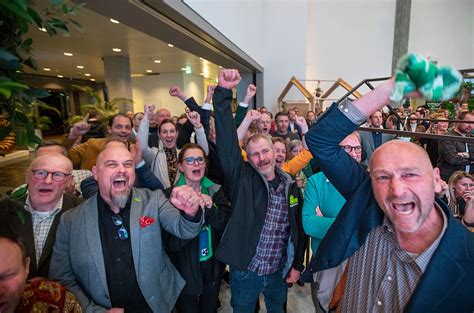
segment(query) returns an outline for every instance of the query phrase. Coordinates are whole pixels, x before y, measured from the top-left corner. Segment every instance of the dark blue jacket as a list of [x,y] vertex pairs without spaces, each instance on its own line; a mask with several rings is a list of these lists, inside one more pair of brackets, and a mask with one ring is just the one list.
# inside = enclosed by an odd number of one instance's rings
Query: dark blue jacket
[[[312,273],[334,267],[352,255],[365,243],[367,236],[372,229],[382,224],[384,215],[373,196],[369,174],[338,145],[340,141],[357,128],[334,104],[318,121],[315,127],[308,132],[305,137],[309,148],[324,173],[333,184],[341,193],[347,201],[336,220],[323,240],[303,277],[307,281],[312,279]],[[438,203],[448,218],[448,227],[406,307],[404,312],[474,312],[474,235],[452,217],[450,211],[442,201],[437,199]]]

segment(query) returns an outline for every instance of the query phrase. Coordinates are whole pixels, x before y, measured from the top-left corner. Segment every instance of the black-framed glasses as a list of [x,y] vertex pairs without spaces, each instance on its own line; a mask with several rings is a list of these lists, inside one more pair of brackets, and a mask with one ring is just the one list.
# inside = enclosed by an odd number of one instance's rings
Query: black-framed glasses
[[34,170],[32,168],[33,177],[40,180],[46,179],[50,173],[52,176],[52,180],[58,182],[62,181],[68,176],[72,174],[70,174],[58,171],[56,172],[50,172],[46,170],[42,169],[38,169]]
[[120,215],[113,215],[112,218],[113,224],[120,227],[118,231],[118,235],[121,240],[126,240],[129,238],[129,234],[127,230],[123,224],[123,221]]
[[196,161],[197,164],[201,165],[205,163],[205,161],[204,157],[188,157],[183,160],[189,165],[193,165]]
[[350,153],[351,153],[353,149],[355,151],[353,152],[360,153],[362,151],[362,147],[360,146],[355,146],[347,145],[343,145],[345,146],[341,146],[344,150],[345,152]]

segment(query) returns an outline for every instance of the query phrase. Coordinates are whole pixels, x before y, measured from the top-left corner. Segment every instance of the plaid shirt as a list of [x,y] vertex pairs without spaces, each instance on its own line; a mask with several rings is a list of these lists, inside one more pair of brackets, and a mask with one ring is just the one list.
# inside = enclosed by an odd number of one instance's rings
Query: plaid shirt
[[273,273],[280,269],[284,264],[290,229],[288,214],[288,203],[286,198],[284,178],[283,177],[277,189],[269,187],[269,197],[268,206],[263,227],[257,247],[256,252],[247,269],[260,275],[268,275]]
[[28,196],[25,202],[24,209],[31,214],[33,229],[35,248],[36,258],[36,262],[38,265],[42,252],[43,248],[47,238],[52,224],[55,217],[60,211],[62,209],[63,199],[63,195],[51,211],[47,212],[41,212],[34,210],[31,206],[30,201]]

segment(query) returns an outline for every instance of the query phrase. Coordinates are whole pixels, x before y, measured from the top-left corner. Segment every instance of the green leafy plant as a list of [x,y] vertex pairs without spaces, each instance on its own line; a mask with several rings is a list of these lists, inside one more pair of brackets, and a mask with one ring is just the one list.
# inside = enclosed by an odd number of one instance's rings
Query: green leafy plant
[[110,101],[104,101],[97,91],[90,87],[86,86],[72,85],[74,89],[84,92],[90,96],[94,99],[94,104],[84,104],[80,107],[82,115],[78,115],[70,117],[67,123],[71,125],[77,122],[81,121],[86,114],[95,115],[100,115],[103,121],[108,121],[109,118],[119,112],[118,104],[123,103],[132,104],[134,100],[130,99],[121,97],[115,98]]
[[0,31],[2,35],[0,41],[0,116],[5,117],[9,122],[8,126],[0,129],[0,141],[12,131],[16,133],[16,146],[23,146],[27,144],[40,142],[34,131],[36,125],[43,125],[48,124],[47,119],[43,118],[32,119],[31,110],[35,100],[49,95],[44,89],[31,88],[23,82],[23,70],[25,66],[37,71],[38,66],[33,57],[33,39],[25,38],[31,25],[46,29],[50,36],[61,34],[65,36],[70,36],[70,25],[82,32],[81,25],[69,17],[76,15],[79,8],[86,5],[82,3],[69,5],[67,0],[50,0],[50,6],[40,13],[31,6],[29,0],[0,0]]

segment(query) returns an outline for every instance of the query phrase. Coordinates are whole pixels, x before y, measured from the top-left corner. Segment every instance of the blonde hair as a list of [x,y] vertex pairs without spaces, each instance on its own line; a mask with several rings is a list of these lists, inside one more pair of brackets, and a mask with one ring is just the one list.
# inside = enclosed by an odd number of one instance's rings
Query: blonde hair
[[448,183],[449,198],[448,202],[449,206],[451,209],[454,216],[456,217],[460,216],[459,207],[459,206],[457,202],[457,198],[455,193],[454,186],[457,182],[463,178],[468,178],[474,181],[474,177],[472,174],[462,171],[455,171],[450,177]]

